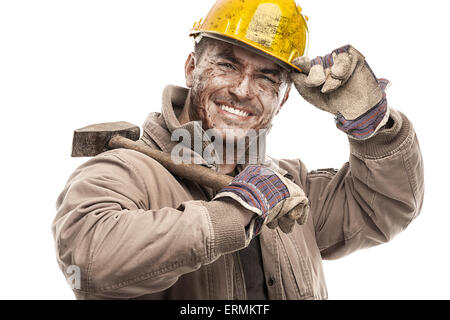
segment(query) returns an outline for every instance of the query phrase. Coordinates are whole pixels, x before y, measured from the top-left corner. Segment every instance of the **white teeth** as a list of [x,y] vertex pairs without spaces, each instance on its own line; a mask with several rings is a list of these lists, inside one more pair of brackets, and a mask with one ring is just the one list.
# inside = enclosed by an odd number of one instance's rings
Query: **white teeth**
[[244,111],[233,108],[225,105],[221,105],[220,108],[225,111],[239,116],[245,117],[249,116],[249,113]]

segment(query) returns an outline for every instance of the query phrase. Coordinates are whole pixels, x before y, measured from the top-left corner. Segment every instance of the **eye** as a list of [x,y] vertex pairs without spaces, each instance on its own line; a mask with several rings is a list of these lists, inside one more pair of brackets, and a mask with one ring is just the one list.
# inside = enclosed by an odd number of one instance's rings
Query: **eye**
[[232,64],[223,62],[224,63],[218,63],[220,67],[221,66],[222,66],[226,68],[232,69],[234,70],[235,68]]
[[277,81],[275,81],[269,77],[265,76],[262,76],[263,79],[268,81],[273,84],[277,83],[275,82]]

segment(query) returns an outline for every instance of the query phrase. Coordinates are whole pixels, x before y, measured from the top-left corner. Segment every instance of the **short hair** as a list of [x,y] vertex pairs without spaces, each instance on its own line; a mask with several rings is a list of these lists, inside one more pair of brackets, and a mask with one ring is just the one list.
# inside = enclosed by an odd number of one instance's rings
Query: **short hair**
[[195,59],[199,60],[203,54],[206,48],[210,45],[215,41],[219,41],[215,39],[209,37],[201,36],[201,38],[199,42],[195,41],[194,48]]

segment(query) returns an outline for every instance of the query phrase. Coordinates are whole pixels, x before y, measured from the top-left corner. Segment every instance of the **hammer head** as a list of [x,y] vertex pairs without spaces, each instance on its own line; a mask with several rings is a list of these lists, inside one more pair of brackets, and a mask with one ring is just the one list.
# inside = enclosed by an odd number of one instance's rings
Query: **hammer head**
[[74,131],[72,147],[72,157],[93,157],[110,149],[108,145],[111,138],[116,135],[120,135],[134,141],[138,140],[140,136],[140,129],[138,126],[125,122],[115,122],[111,123],[104,123],[91,125]]

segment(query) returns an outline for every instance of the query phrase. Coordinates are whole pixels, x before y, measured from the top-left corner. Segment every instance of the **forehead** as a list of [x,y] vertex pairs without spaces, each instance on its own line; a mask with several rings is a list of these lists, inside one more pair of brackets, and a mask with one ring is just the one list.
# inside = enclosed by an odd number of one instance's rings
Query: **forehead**
[[272,61],[260,55],[242,47],[221,41],[213,40],[215,41],[210,41],[205,49],[204,56],[226,58],[247,66],[251,66],[260,69],[272,69],[279,70],[281,74],[283,70],[279,65]]

